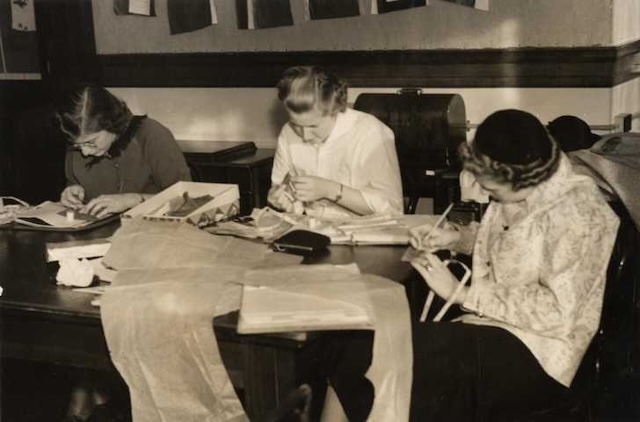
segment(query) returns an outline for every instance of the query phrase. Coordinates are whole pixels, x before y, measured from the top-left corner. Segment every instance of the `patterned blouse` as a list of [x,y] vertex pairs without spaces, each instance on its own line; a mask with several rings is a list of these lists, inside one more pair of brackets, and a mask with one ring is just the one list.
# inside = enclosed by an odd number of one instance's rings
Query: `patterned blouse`
[[540,184],[525,201],[518,204],[491,202],[481,223],[466,228],[461,245],[461,252],[470,252],[469,246],[473,245],[473,268],[472,283],[463,307],[470,312],[461,318],[463,322],[504,328],[520,339],[529,349],[549,375],[565,386],[570,386],[583,356],[599,325],[609,258],[615,241],[619,220],[603,198],[591,178],[573,173],[568,159],[563,155],[558,171],[548,180]]

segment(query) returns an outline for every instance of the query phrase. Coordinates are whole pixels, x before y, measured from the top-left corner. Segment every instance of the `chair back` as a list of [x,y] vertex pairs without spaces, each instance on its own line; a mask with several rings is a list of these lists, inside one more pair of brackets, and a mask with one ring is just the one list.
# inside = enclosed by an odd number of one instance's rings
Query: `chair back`
[[593,421],[608,417],[620,401],[623,392],[628,395],[631,376],[638,370],[639,348],[636,337],[639,326],[639,318],[637,307],[640,300],[640,235],[622,202],[611,202],[611,206],[620,219],[620,224],[608,267],[601,319],[598,329],[583,359],[571,386],[570,398],[567,402],[550,409],[543,409],[534,415],[520,419],[517,422],[544,421]]
[[[447,195],[448,184],[443,182],[445,173],[454,185],[458,185],[457,176],[460,170],[460,163],[457,152],[459,144],[466,141],[466,115],[464,102],[460,94],[422,94],[421,89],[407,88],[391,94],[369,93],[360,94],[355,101],[354,109],[372,114],[385,124],[394,132],[396,148],[401,173],[404,196],[410,201],[405,209],[405,213],[414,213],[418,197],[433,197],[434,201],[443,197],[442,202],[451,202]],[[435,206],[437,212],[439,208],[446,207],[448,203]]]

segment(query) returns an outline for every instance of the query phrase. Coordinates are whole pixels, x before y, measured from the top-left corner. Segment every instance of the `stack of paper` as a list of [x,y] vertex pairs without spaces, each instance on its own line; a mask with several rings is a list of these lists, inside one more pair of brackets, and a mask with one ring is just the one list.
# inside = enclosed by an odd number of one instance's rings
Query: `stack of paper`
[[239,320],[237,331],[242,334],[269,333],[296,331],[365,329],[370,329],[374,326],[372,318],[365,309],[344,301],[327,299],[309,294],[296,293],[265,287],[257,287],[245,285],[243,289]]
[[361,217],[340,223],[337,227],[342,235],[334,236],[330,236],[333,244],[377,245],[409,245],[411,228],[419,226],[427,223],[432,224],[437,220],[437,216],[429,215],[404,215],[404,216],[393,218],[381,216],[365,217]]
[[63,259],[74,258],[78,259],[83,258],[90,258],[101,257],[105,255],[111,246],[110,238],[100,238],[102,239],[81,240],[61,242],[51,242],[46,244],[47,256],[47,261],[49,262],[62,260]]

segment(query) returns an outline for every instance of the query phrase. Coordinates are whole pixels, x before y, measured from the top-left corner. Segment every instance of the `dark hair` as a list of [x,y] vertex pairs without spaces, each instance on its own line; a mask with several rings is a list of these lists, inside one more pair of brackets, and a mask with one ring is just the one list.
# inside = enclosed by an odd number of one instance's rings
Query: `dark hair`
[[347,85],[333,74],[319,67],[305,66],[297,66],[286,69],[277,85],[278,97],[284,104],[287,109],[295,113],[302,113],[310,111],[316,106],[326,114],[335,114],[346,110],[347,98]]
[[589,149],[596,142],[600,139],[600,136],[592,133],[588,124],[583,120],[578,117],[570,115],[563,115],[555,119],[548,124],[547,129],[559,145],[561,150],[567,152],[583,149]]
[[537,185],[550,178],[558,168],[560,160],[560,151],[555,141],[550,137],[545,128],[536,117],[529,113],[518,110],[501,110],[487,117],[478,127],[474,139],[470,144],[464,143],[460,146],[460,154],[463,161],[464,168],[477,175],[487,175],[502,183],[510,183],[513,189],[517,190]]
[[61,130],[65,133],[71,142],[83,135],[99,132],[104,130],[119,136],[123,134],[129,125],[133,116],[125,102],[117,98],[104,88],[90,85],[82,87],[69,96],[66,103],[62,104],[57,115]]

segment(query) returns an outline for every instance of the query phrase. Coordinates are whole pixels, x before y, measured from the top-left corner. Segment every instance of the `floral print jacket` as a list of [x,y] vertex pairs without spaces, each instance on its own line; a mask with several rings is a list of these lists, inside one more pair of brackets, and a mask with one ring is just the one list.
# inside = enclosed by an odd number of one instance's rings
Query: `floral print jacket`
[[563,155],[558,171],[548,180],[538,185],[529,197],[519,205],[517,218],[506,218],[515,214],[506,210],[512,205],[491,202],[481,223],[469,226],[463,236],[468,249],[473,244],[473,266],[472,283],[462,307],[470,312],[462,317],[462,322],[501,327],[518,337],[529,349],[549,375],[565,386],[570,385],[585,352],[599,325],[609,258],[615,241],[619,220],[601,195],[592,179],[574,173],[567,158]]

